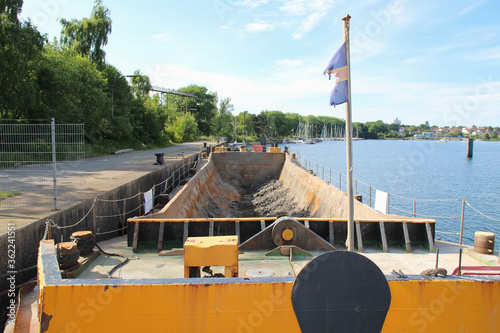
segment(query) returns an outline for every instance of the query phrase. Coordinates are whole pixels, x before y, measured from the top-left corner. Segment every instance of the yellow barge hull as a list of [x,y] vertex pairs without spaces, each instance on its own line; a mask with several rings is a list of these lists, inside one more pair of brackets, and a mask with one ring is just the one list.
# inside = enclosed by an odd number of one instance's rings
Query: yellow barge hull
[[[39,263],[39,314],[40,332],[244,332],[301,332],[291,302],[291,295],[294,279],[284,277],[248,279],[240,278],[218,279],[175,279],[107,280],[61,279],[57,263],[52,241],[43,241],[40,248]],[[382,332],[497,332],[500,325],[500,279],[452,277],[437,279],[422,277],[418,280],[389,278],[392,299]]]

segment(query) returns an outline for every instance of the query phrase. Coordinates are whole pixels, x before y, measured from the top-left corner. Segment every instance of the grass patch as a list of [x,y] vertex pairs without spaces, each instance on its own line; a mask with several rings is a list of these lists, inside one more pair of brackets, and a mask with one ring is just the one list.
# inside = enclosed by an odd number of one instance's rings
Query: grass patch
[[17,196],[21,194],[21,192],[0,192],[0,204],[1,206],[1,201],[7,198],[9,198]]
[[135,151],[141,150],[154,149],[168,147],[173,145],[171,142],[155,143],[144,145],[141,143],[129,143],[121,144],[111,142],[106,144],[85,144],[85,156],[88,157],[107,155],[119,150],[131,148]]
[[0,199],[8,198],[16,196],[21,194],[21,192],[0,192]]

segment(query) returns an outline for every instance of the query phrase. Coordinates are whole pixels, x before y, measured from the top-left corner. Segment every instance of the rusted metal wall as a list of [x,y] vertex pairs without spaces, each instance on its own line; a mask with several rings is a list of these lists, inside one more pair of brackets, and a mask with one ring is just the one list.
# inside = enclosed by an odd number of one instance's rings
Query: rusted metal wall
[[[347,195],[343,192],[332,186],[327,182],[318,177],[310,176],[312,175],[296,163],[295,164],[287,154],[287,158],[280,176],[280,179],[289,190],[293,193],[301,208],[310,211],[313,217],[347,218]],[[354,201],[354,207],[355,219],[362,219],[360,218],[371,219],[396,218],[399,216],[382,214],[368,206],[363,204],[358,201]]]
[[157,218],[184,218],[207,217],[208,204],[220,208],[220,217],[227,217],[228,205],[239,199],[239,188],[245,187],[264,182],[271,179],[277,179],[282,169],[285,158],[285,154],[261,153],[238,153],[232,152],[224,153],[212,153],[210,162],[192,178],[186,186],[158,213],[153,216]]

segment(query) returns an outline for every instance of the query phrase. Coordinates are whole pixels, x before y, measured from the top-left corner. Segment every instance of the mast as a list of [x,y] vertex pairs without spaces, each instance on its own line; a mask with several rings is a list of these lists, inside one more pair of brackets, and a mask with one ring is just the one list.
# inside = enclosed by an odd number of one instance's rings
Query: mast
[[346,104],[346,139],[347,177],[348,214],[347,237],[347,247],[348,251],[354,251],[354,210],[353,187],[353,179],[352,175],[353,171],[352,160],[352,121],[351,98],[351,81],[350,58],[350,42],[349,37],[350,15],[343,18],[344,24],[344,40],[346,44],[347,71],[348,93],[348,100]]

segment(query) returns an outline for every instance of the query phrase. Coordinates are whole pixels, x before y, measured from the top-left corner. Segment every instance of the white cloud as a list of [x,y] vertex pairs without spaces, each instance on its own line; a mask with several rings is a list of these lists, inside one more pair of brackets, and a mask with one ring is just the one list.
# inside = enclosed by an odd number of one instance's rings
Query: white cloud
[[294,14],[296,15],[305,14],[306,9],[305,6],[305,0],[289,0],[284,3],[284,5],[279,8],[282,11],[288,13]]
[[[398,117],[408,124],[419,124],[427,120],[436,125],[471,124],[477,117],[497,119],[489,114],[497,111],[500,100],[500,82],[487,78],[488,86],[479,89],[480,95],[475,94],[481,81],[464,84],[452,82],[436,82],[430,81],[412,82],[403,77],[395,76],[371,76],[361,72],[355,72],[352,79],[354,120],[363,122],[381,119],[386,122]],[[326,115],[344,117],[341,108],[334,109],[328,106],[329,95],[334,83],[321,75],[322,68],[310,66],[297,59],[281,59],[276,61],[276,65],[298,65],[287,70],[280,67],[257,79],[227,73],[199,71],[184,66],[174,65],[159,65],[144,73],[154,76],[154,84],[168,88],[177,88],[193,84],[205,85],[210,91],[217,91],[219,97],[231,97],[236,113],[246,110],[256,114],[265,109],[299,113],[303,115]]]
[[461,10],[458,14],[458,16],[461,16],[466,14],[474,10],[474,9],[487,3],[490,0],[485,0],[481,1],[477,1],[472,5]]
[[500,59],[500,47],[494,47],[492,48],[486,48],[471,52],[468,57],[470,60],[477,61],[487,61]]
[[147,39],[152,39],[163,42],[170,40],[171,38],[168,34],[164,33],[160,34],[159,34],[151,36]]
[[269,1],[267,0],[244,0],[242,1],[237,3],[238,5],[246,7],[254,8],[267,3]]
[[[176,88],[192,84],[204,85],[210,90],[218,91],[219,96],[227,96],[231,98],[237,110],[247,110],[253,113],[258,113],[264,109],[277,109],[282,110],[285,105],[293,112],[300,112],[294,104],[295,100],[304,100],[316,96],[328,96],[332,82],[322,77],[320,69],[304,69],[299,72],[306,75],[297,75],[296,72],[278,71],[258,79],[253,79],[225,73],[213,73],[194,70],[183,66],[162,64],[147,71],[144,74],[153,75],[155,85],[163,86],[167,88]],[[291,63],[298,64],[297,60]]]
[[272,30],[274,29],[274,26],[269,23],[265,22],[255,22],[246,25],[244,30],[248,32],[260,32]]
[[292,35],[293,39],[300,39],[304,35],[315,28],[328,13],[332,6],[332,2],[327,0],[318,0],[305,2],[304,0],[288,0],[280,9],[281,11],[287,13],[294,15],[299,15],[302,17],[297,21],[296,25],[298,25]]
[[302,36],[316,27],[322,19],[327,13],[326,11],[319,12],[319,11],[308,15],[306,19],[302,21],[302,22],[292,35],[293,39],[298,39],[302,37]]
[[299,67],[303,65],[303,63],[301,59],[279,59],[275,62],[277,66],[289,68],[295,67]]
[[424,58],[419,56],[414,56],[416,57],[411,57],[406,59],[402,61],[402,63],[409,64],[422,63],[426,60]]

